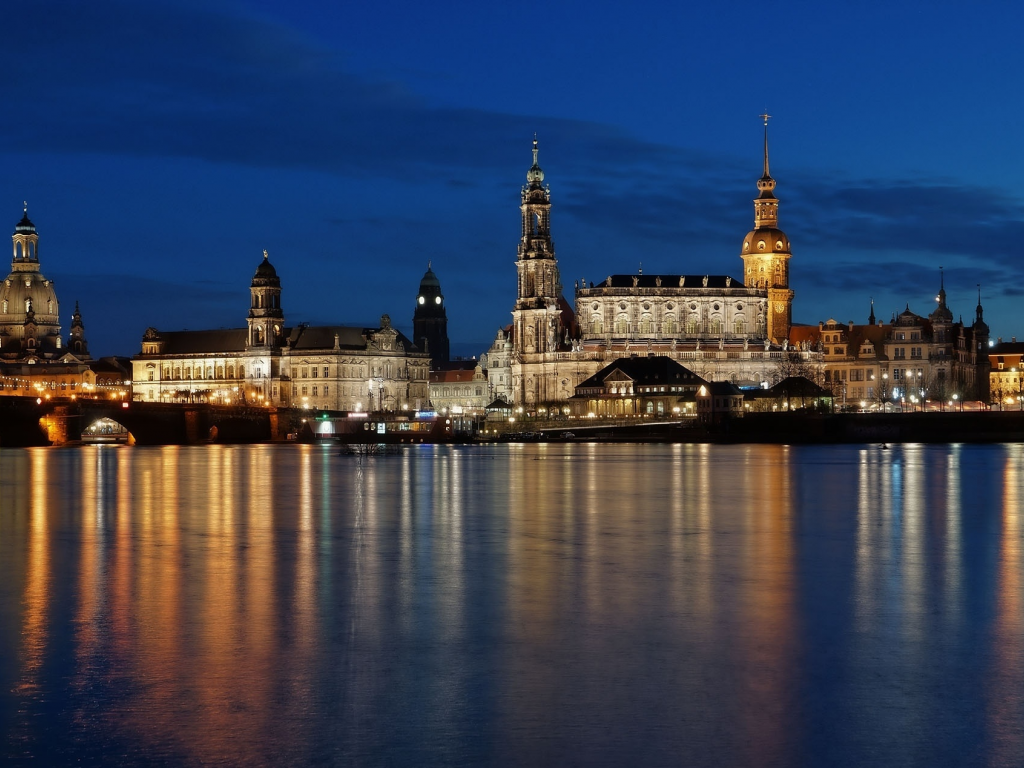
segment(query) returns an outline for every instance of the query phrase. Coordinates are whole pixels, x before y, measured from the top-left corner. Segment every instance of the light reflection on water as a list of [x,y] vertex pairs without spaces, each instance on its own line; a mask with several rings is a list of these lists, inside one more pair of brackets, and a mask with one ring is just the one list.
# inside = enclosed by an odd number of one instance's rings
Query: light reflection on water
[[41,763],[224,764],[433,764],[1014,765],[1024,753],[1024,612],[1021,514],[1024,446],[873,447],[540,445],[421,447],[388,457],[341,457],[323,446],[0,450],[0,716],[5,757]]

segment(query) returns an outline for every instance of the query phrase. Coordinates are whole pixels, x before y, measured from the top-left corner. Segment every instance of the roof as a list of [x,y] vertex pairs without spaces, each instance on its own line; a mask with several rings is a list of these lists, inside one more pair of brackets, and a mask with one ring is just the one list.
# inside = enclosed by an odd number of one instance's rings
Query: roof
[[706,384],[709,394],[713,396],[721,396],[734,395],[741,396],[745,393],[738,387],[729,381],[714,381]]
[[[730,281],[728,288],[746,288],[741,281],[726,275],[686,275],[674,274],[668,275],[642,274],[632,275],[610,275],[611,285],[607,285],[607,280],[592,285],[590,289],[610,288],[673,288],[704,288],[726,289],[726,280]],[[706,277],[708,281],[707,286],[702,283]],[[683,281],[682,287],[680,283],[681,277]],[[638,280],[634,287],[634,279]]]
[[[246,350],[247,328],[191,331],[157,331],[157,339],[164,343],[162,354],[171,355],[240,353]],[[284,334],[291,349],[297,351],[334,349],[336,334],[341,349],[367,349],[368,337],[377,330],[350,326],[310,326],[300,325],[293,328],[284,328]],[[402,334],[396,330],[396,343],[401,342],[407,352],[417,352],[416,347]]]
[[430,371],[429,380],[430,384],[439,383],[456,383],[471,382],[474,380],[475,370],[456,369],[458,370],[446,370]]
[[790,398],[796,397],[809,398],[832,397],[832,393],[804,377],[800,376],[792,376],[784,379],[774,386],[765,391],[768,396],[775,397],[783,396]]
[[1024,342],[1000,342],[988,350],[989,356],[1014,356],[1024,354]]
[[617,372],[622,372],[638,385],[664,384],[668,383],[698,385],[705,381],[685,367],[670,358],[662,356],[649,356],[647,357],[631,357],[619,359],[606,366],[580,384],[576,388],[598,388],[603,386],[605,379]]
[[237,329],[227,329],[192,331],[187,330],[164,332],[158,332],[158,337],[163,343],[162,354],[173,355],[240,352],[244,350],[248,333],[246,327]]

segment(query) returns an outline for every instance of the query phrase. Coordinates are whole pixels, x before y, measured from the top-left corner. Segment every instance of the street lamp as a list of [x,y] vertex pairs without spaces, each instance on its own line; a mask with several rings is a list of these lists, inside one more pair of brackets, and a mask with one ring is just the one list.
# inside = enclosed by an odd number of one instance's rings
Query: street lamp
[[883,411],[885,411],[888,405],[887,398],[888,397],[887,390],[887,382],[888,376],[887,372],[882,373],[883,385],[882,401],[883,405]]

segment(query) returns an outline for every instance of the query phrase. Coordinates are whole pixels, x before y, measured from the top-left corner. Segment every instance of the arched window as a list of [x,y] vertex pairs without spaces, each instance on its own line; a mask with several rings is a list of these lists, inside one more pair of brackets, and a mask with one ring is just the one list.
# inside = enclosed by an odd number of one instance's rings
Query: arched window
[[695,315],[689,315],[686,325],[686,333],[690,335],[697,335],[700,331],[700,323],[699,316]]
[[734,332],[738,335],[742,335],[745,333],[746,327],[745,319],[742,317],[737,317],[734,322]]
[[628,319],[625,314],[621,314],[616,317],[614,331],[616,335],[625,336],[628,332]]
[[598,316],[592,319],[591,326],[591,330],[593,334],[603,334],[603,325],[602,318]]
[[721,317],[717,316],[712,317],[710,324],[710,334],[716,336],[721,335],[722,331],[722,322]]
[[654,324],[651,315],[643,315],[640,320],[639,329],[641,334],[652,334],[654,331]]
[[663,326],[665,335],[673,335],[678,333],[678,329],[675,316],[670,314],[665,316]]

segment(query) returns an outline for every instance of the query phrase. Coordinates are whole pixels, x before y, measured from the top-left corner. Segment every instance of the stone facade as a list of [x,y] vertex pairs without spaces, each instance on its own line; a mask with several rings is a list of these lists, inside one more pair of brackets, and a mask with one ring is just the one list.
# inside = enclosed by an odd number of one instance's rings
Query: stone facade
[[[811,347],[789,348],[793,293],[789,286],[790,242],[778,228],[778,201],[774,196],[775,181],[769,174],[766,124],[763,173],[758,183],[754,228],[740,245],[745,282],[728,275],[700,274],[610,275],[598,284],[575,282],[575,311],[564,299],[552,238],[550,193],[539,165],[536,139],[533,148],[534,160],[522,192],[522,229],[517,261],[518,289],[510,335],[511,401],[526,407],[569,399],[578,385],[609,363],[621,357],[656,355],[670,357],[707,380],[724,379],[739,385],[778,381],[794,358],[813,367],[821,358]],[[503,343],[499,337],[491,349]]]
[[224,403],[244,403],[348,411],[387,411],[417,409],[427,406],[429,358],[392,326],[389,317],[383,314],[379,328],[359,328],[347,326],[286,326],[281,301],[281,283],[265,251],[251,284],[247,328],[222,330],[165,332],[149,327],[142,340],[142,352],[133,359],[133,391],[135,400],[166,402],[197,400]]
[[876,322],[873,305],[867,325],[841,324],[831,319],[815,328],[799,327],[792,329],[791,338],[821,353],[823,377],[821,383],[832,392],[837,407],[876,408],[884,403],[904,408],[920,406],[926,402],[948,402],[951,398],[988,401],[988,329],[979,300],[974,323],[955,322],[946,302],[946,294],[941,279],[936,309],[926,317],[913,313],[908,306],[888,323]]
[[41,396],[73,396],[94,395],[97,391],[95,377],[89,366],[90,357],[83,320],[76,301],[69,335],[66,343],[61,334],[58,299],[53,282],[40,272],[38,231],[27,215],[27,205],[23,217],[18,223],[12,236],[13,253],[10,272],[0,287],[0,395]]

